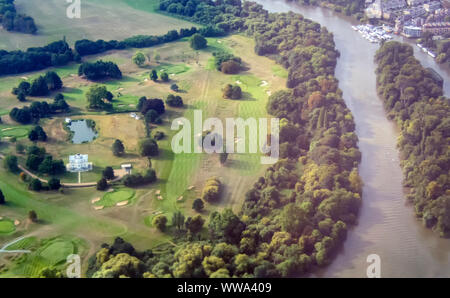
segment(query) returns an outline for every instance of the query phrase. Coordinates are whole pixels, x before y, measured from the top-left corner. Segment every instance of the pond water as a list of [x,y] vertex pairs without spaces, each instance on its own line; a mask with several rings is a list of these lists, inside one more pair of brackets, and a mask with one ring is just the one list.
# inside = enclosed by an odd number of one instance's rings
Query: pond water
[[93,128],[91,128],[86,120],[78,120],[74,121],[71,121],[69,125],[68,124],[69,129],[73,132],[72,141],[75,144],[80,144],[88,142],[90,142],[95,139],[98,135]]

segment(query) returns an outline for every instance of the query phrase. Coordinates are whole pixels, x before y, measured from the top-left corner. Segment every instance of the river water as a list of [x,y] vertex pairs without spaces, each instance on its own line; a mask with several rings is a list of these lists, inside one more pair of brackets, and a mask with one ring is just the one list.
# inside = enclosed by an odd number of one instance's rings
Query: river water
[[[376,93],[375,65],[373,59],[379,45],[370,43],[351,28],[352,20],[334,13],[330,10],[316,7],[305,7],[277,0],[253,0],[272,12],[281,12],[294,11],[327,27],[334,35],[336,46],[341,53],[336,70],[336,77],[339,79],[345,102],[354,115],[362,158],[360,174],[365,184],[363,191],[363,200],[358,225],[350,231],[343,248],[331,265],[314,275],[320,277],[365,277],[368,265],[367,256],[375,253],[381,257],[381,277],[450,277],[450,240],[442,239],[436,234],[424,228],[420,222],[415,218],[412,206],[406,202],[402,184],[402,175],[396,143],[398,130],[393,123],[387,120],[382,104]],[[415,47],[416,57],[427,67],[432,67],[445,79],[444,87],[446,95],[450,93],[449,70],[436,64],[433,59]]]

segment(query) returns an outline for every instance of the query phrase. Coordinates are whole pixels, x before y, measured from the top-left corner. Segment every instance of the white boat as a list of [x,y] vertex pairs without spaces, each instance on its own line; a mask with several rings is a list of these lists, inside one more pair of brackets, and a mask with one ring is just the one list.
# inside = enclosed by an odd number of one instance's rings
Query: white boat
[[433,58],[436,58],[436,54],[431,51],[429,51],[428,49],[427,54]]

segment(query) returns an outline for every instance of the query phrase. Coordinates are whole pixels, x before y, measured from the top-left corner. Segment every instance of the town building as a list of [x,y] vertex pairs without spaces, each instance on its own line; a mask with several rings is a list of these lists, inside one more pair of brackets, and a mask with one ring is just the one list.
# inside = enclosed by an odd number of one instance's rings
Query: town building
[[402,34],[407,37],[410,38],[416,38],[420,37],[422,33],[422,29],[421,27],[409,26],[405,26],[404,25]]
[[438,23],[427,23],[422,26],[424,32],[430,32],[434,34],[435,35],[442,35],[447,33],[450,32],[450,22],[440,22]]
[[424,4],[424,3],[429,1],[425,0],[406,0],[408,5],[411,6],[415,6]]
[[436,11],[436,10],[441,8],[441,3],[438,1],[434,1],[427,3],[423,4],[423,8],[428,12],[432,12]]

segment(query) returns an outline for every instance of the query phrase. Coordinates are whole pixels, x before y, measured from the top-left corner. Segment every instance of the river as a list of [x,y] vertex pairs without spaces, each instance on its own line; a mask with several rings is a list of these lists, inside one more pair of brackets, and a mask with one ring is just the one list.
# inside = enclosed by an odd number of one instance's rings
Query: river
[[[343,248],[331,265],[315,273],[315,277],[365,277],[368,265],[367,256],[375,253],[381,257],[381,277],[450,277],[450,240],[442,239],[435,233],[427,229],[415,218],[413,208],[406,202],[402,184],[402,175],[396,143],[399,131],[394,124],[387,120],[382,103],[376,93],[375,81],[376,83],[374,56],[379,45],[370,43],[350,27],[357,22],[349,18],[336,14],[330,10],[316,7],[305,7],[276,0],[253,0],[272,12],[281,12],[294,11],[327,27],[334,35],[336,46],[341,53],[336,70],[336,76],[339,80],[345,101],[354,116],[362,159],[360,166],[360,174],[365,184],[363,191],[363,200],[358,225],[351,229]],[[433,59],[415,47],[415,55],[425,66],[434,68],[444,79],[445,95],[450,95],[449,70],[436,64]]]

